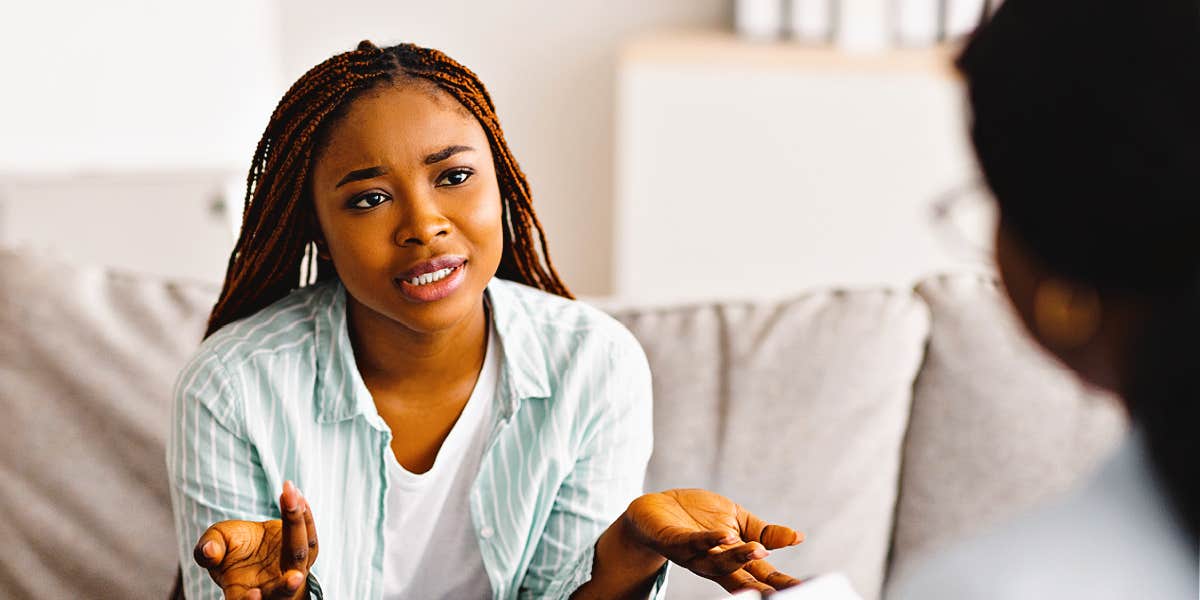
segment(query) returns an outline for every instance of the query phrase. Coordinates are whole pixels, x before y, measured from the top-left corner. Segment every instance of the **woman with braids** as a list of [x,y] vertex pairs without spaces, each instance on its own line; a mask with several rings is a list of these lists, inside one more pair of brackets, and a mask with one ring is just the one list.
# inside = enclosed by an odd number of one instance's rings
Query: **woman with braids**
[[177,382],[168,458],[183,588],[188,598],[516,598],[631,598],[661,595],[668,559],[733,589],[773,590],[798,583],[763,561],[768,550],[800,542],[794,530],[765,523],[723,497],[697,489],[639,495],[651,446],[651,388],[646,360],[634,337],[604,314],[574,301],[550,263],[541,227],[532,209],[529,186],[506,145],[490,98],[476,76],[438,51],[408,45],[380,48],[364,41],[356,50],[335,56],[303,75],[281,99],[259,144],[249,173],[244,223],[204,342]]
[[1135,599],[1194,600],[1200,597],[1200,435],[1200,357],[1195,350],[1200,339],[1200,3],[1196,0],[1006,0],[994,17],[977,32],[958,61],[968,85],[973,113],[972,139],[985,177],[998,203],[997,262],[1010,299],[1035,339],[1085,380],[1119,395],[1132,420],[1132,434],[1091,482],[1069,496],[933,560],[889,597],[899,600]]

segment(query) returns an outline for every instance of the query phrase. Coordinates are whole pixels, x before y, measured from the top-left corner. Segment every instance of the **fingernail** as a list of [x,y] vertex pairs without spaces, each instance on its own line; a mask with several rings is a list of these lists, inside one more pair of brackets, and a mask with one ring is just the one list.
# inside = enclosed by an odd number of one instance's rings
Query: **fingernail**
[[756,560],[764,558],[769,556],[769,552],[764,549],[757,549],[747,555],[749,560]]
[[289,576],[288,581],[288,588],[293,591],[297,590],[303,584],[304,578],[301,573],[296,572]]
[[202,552],[206,557],[211,558],[215,558],[215,542],[209,541],[204,544],[202,548]]
[[730,534],[721,539],[719,543],[723,545],[727,545],[737,543],[738,539],[735,535]]
[[[298,499],[299,491],[293,483],[289,480],[284,482],[283,497],[283,508],[289,512],[297,510],[300,504]],[[288,494],[289,490],[296,492],[293,494]]]

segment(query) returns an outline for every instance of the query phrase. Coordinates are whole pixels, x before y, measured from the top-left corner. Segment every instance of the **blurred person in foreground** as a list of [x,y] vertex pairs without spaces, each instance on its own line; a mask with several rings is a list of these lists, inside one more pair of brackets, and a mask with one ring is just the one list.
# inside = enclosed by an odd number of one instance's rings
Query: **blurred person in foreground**
[[1174,0],[1103,2],[1076,0],[1008,0],[971,40],[957,63],[967,82],[973,116],[971,136],[985,178],[998,204],[997,263],[1009,297],[1032,337],[1088,383],[1117,393],[1132,419],[1131,431],[1111,460],[1087,484],[1068,497],[938,556],[897,587],[897,599],[1134,598],[1199,598],[1197,542],[1200,525],[1197,426],[1200,422],[1200,189],[1200,2]]

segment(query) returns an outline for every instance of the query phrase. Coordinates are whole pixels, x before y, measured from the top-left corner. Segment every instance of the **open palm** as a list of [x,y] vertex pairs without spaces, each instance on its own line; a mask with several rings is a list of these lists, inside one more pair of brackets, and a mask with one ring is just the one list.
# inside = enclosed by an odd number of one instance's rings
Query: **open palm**
[[780,572],[764,560],[770,550],[795,545],[804,540],[802,535],[786,526],[768,524],[729,499],[709,491],[697,489],[677,489],[642,496],[633,502],[627,512],[628,522],[636,538],[671,561],[715,582],[731,592],[749,588],[768,593],[799,584],[799,580]]

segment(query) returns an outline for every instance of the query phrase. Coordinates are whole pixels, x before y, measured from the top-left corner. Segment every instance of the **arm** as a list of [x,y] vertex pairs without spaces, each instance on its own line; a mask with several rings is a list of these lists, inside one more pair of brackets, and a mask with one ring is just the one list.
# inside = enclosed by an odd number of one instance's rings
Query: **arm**
[[216,357],[202,353],[185,368],[176,385],[167,458],[177,542],[185,595],[188,599],[258,597],[301,597],[304,592],[303,580],[316,556],[315,529],[308,504],[294,487],[286,487],[280,499],[283,519],[271,519],[277,511],[267,487],[255,446],[245,433],[240,401],[229,376]]
[[[717,583],[730,592],[746,589],[767,593],[799,584],[798,580],[780,572],[764,560],[771,550],[800,543],[804,537],[788,527],[769,524],[725,497],[703,490],[672,490],[638,497],[604,531],[594,546],[590,577],[571,594],[574,599],[660,597],[665,587],[666,564],[669,560]],[[611,451],[610,445],[623,446],[651,438],[649,414],[640,419],[626,417],[602,421],[604,443],[593,445],[592,453],[602,456]],[[627,361],[632,367],[616,379],[628,385],[621,391],[639,407],[652,405],[649,368],[641,351],[635,342],[636,356]]]
[[[565,599],[595,575],[594,558],[603,559],[612,543],[623,541],[613,534],[603,542],[604,554],[599,553],[598,539],[642,491],[642,484],[652,447],[652,407],[649,369],[643,352],[627,332],[607,355],[608,360],[589,391],[592,395],[581,409],[575,464],[559,489],[547,523],[521,585],[521,596]],[[650,570],[651,586],[665,564],[660,560]],[[598,566],[602,574],[617,566],[614,562],[609,566]],[[647,565],[639,562],[636,568],[643,571]]]

